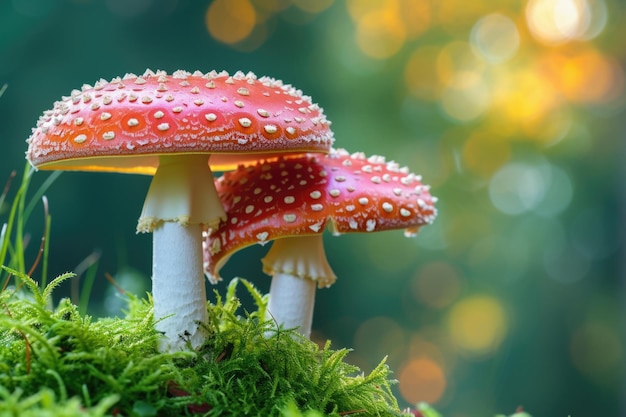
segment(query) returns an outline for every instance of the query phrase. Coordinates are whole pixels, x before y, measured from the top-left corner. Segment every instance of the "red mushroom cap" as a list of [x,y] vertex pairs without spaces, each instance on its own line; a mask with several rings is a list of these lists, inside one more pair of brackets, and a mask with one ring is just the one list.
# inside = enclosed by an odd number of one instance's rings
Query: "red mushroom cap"
[[421,226],[431,223],[437,214],[434,205],[436,198],[430,195],[428,186],[421,183],[421,178],[379,156],[367,158],[362,153],[350,154],[344,150],[333,150],[329,155],[309,155],[258,163],[252,166],[241,166],[235,171],[229,172],[216,180],[216,188],[228,217],[217,229],[208,231],[205,241],[205,272],[212,281],[217,280],[220,268],[230,255],[238,250],[255,243],[263,244],[275,239],[299,235],[312,235],[322,233],[330,219],[330,228],[334,234],[353,232],[368,232],[397,229],[405,229],[405,236],[414,236]]
[[170,75],[160,71],[147,71],[143,76],[129,75],[109,81],[102,80],[74,91],[41,116],[29,139],[27,158],[36,168],[47,169],[130,172],[153,174],[158,164],[158,155],[182,153],[216,153],[211,159],[211,166],[217,170],[234,168],[238,164],[257,160],[260,152],[267,158],[286,152],[328,152],[334,138],[322,109],[300,91],[275,79],[238,72],[230,77],[227,72],[193,73],[178,71]]

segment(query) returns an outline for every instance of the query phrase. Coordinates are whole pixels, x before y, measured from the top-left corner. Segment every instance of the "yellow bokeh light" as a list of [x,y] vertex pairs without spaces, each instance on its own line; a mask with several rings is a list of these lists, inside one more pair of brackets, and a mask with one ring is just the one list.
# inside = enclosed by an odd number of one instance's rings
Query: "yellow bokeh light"
[[459,274],[450,264],[443,262],[432,262],[421,267],[418,271],[412,283],[411,288],[413,296],[422,304],[434,308],[443,308],[451,304],[457,297],[461,286]]
[[368,15],[386,12],[386,11],[397,12],[399,7],[398,0],[347,0],[346,5],[348,12],[353,20],[357,21]]
[[493,119],[503,128],[502,133],[504,133],[511,127],[510,133],[514,132],[526,134],[528,137],[540,140],[543,136],[537,134],[543,127],[545,122],[562,104],[563,100],[553,84],[548,78],[535,68],[520,68],[519,70],[500,73],[494,80],[494,92],[492,108],[496,110]]
[[400,368],[398,374],[399,386],[399,390],[404,399],[409,403],[416,404],[423,401],[432,404],[437,402],[442,396],[445,391],[447,383],[444,371],[438,363],[431,359],[426,357],[419,357],[410,360]]
[[430,26],[432,17],[431,3],[427,1],[401,0],[399,3],[399,14],[404,22],[404,26],[407,32],[407,37],[410,39],[414,39],[427,30]]
[[574,39],[581,39],[585,37],[591,26],[592,18],[592,8],[587,0],[531,0],[527,3],[526,10],[526,20],[531,33],[537,39],[546,43],[554,44],[561,43]]
[[435,64],[437,57],[439,53],[439,49],[433,46],[425,46],[417,49],[411,54],[406,64],[404,73],[406,86],[409,92],[417,98],[429,100],[434,100],[438,98],[440,88],[437,70]]
[[447,328],[451,339],[459,349],[468,354],[480,356],[494,352],[500,345],[507,333],[507,320],[505,310],[499,301],[492,297],[483,295],[477,295],[465,299],[457,303],[450,311],[447,322]]
[[396,10],[389,9],[378,12],[371,12],[359,18],[357,22],[356,39],[358,46],[365,55],[375,59],[386,59],[392,56],[398,52],[404,44],[406,37],[406,31],[403,23]]
[[211,35],[217,40],[229,44],[234,44],[245,40],[252,32],[256,23],[256,12],[252,4],[247,0],[214,0],[207,10],[205,18],[206,25]]
[[600,103],[609,101],[620,95],[623,89],[623,73],[617,64],[596,50],[589,48],[582,48],[568,54],[551,53],[540,59],[540,64],[550,81],[555,85],[559,92],[569,100],[575,102]]
[[[435,1],[436,6],[434,8],[436,21],[442,28],[450,33],[457,34],[460,32],[464,32],[472,26],[476,20],[493,10],[493,5],[484,0],[475,0],[471,1],[457,0]],[[500,4],[504,1],[500,0]]]

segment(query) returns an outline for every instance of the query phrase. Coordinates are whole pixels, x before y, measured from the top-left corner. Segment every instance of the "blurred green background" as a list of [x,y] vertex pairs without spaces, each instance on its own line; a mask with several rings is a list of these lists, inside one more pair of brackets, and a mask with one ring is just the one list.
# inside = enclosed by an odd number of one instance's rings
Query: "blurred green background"
[[[327,238],[327,253],[339,279],[333,287],[318,291],[313,338],[332,340],[335,347],[353,347],[350,360],[367,372],[386,355],[398,381],[397,392],[402,407],[428,400],[449,417],[489,416],[497,412],[511,412],[520,404],[536,416],[626,416],[624,348],[623,227],[625,132],[624,64],[626,57],[626,5],[618,0],[363,0],[0,0],[0,85],[8,85],[0,101],[0,180],[24,169],[25,141],[40,114],[59,98],[85,83],[143,70],[241,70],[276,77],[303,90],[325,109],[340,148],[385,156],[421,174],[439,200],[437,221],[409,240],[400,232]],[[85,267],[85,259],[100,259],[89,311],[96,316],[118,314],[121,303],[105,274],[110,273],[123,288],[141,294],[150,289],[151,237],[133,233],[150,178],[123,174],[64,173],[47,192],[52,218],[50,276]],[[260,272],[260,258],[267,248],[255,247],[237,255],[223,270],[224,277],[242,275],[266,291],[270,280]],[[30,259],[34,259],[42,230],[43,211],[39,206],[27,228],[31,234]],[[42,172],[33,177],[35,187],[50,174]],[[7,207],[0,207],[0,219],[6,219]]]

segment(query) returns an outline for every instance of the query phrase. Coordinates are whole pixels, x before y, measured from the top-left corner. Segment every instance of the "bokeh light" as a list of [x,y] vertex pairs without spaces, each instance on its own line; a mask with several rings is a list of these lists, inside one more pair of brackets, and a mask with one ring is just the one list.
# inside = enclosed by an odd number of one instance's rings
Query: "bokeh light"
[[518,49],[520,44],[520,38],[519,33],[515,24],[511,19],[501,14],[495,13],[486,16],[480,19],[474,26],[470,34],[471,44],[474,50],[478,54],[490,63],[495,64],[502,63],[514,56]]
[[559,43],[579,39],[590,39],[596,36],[602,29],[606,23],[607,16],[606,7],[602,0],[595,0],[591,2],[584,0],[530,0],[526,7],[526,16],[531,33],[539,40],[548,43]]
[[224,43],[233,44],[242,41],[248,37],[253,30],[256,22],[256,13],[254,8],[248,0],[214,0],[207,10],[206,17],[206,25],[211,35],[216,39]]
[[448,316],[447,325],[450,337],[457,347],[464,353],[474,356],[482,356],[494,352],[502,342],[507,332],[508,320],[502,304],[496,299],[490,296],[482,295],[473,295],[462,300],[453,306]]
[[446,380],[445,375],[440,365],[431,359],[424,357],[412,359],[401,367],[398,373],[399,386],[401,394],[408,403],[416,404],[422,401],[434,404],[440,399],[444,392],[446,387]]

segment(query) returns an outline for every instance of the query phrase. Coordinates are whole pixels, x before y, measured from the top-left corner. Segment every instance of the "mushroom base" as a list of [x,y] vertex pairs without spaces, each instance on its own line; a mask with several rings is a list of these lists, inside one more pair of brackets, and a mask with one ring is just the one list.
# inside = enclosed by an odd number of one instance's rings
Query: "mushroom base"
[[164,335],[159,347],[161,351],[174,351],[184,349],[189,343],[193,349],[199,346],[205,341],[206,332],[202,325],[208,321],[207,301],[204,275],[202,265],[202,227],[198,224],[183,226],[175,222],[163,222],[153,230],[153,268],[152,291],[156,329]]

